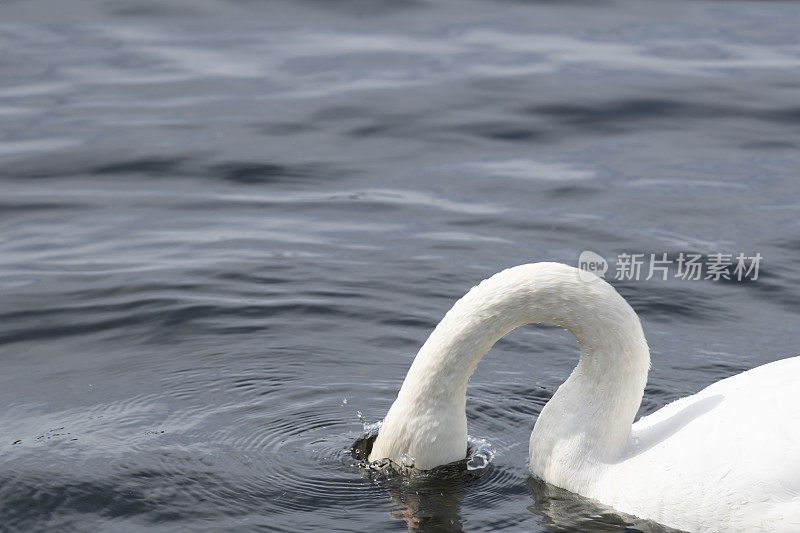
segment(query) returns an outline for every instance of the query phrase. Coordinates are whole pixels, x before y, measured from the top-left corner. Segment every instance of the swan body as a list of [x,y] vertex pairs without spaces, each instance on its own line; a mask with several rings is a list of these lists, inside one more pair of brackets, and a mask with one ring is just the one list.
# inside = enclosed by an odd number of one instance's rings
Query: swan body
[[642,398],[650,364],[649,350],[637,315],[611,285],[591,274],[557,263],[536,263],[509,268],[480,283],[453,306],[420,349],[374,443],[369,460],[387,459],[422,471],[465,458],[467,445],[466,385],[480,358],[505,334],[523,324],[539,322],[553,323],[570,330],[582,348],[576,368],[544,407],[535,424],[530,441],[530,472],[547,482],[598,501],[629,514],[687,531],[800,532],[800,356],[774,362],[717,382],[698,393],[676,401],[633,424]]

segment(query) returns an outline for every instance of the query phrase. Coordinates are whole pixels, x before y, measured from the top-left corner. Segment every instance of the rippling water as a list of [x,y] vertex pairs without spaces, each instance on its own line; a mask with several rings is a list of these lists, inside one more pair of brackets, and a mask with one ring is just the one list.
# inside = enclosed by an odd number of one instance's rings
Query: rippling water
[[417,349],[452,303],[478,281],[507,266],[546,259],[575,264],[582,249],[612,258],[623,252],[762,253],[760,279],[749,283],[674,280],[614,282],[640,315],[653,351],[653,365],[642,414],[744,369],[797,353],[800,162],[800,7],[790,2],[654,2],[370,1],[25,1],[0,5],[0,329],[0,530],[172,530],[485,531],[657,530],[528,477],[527,441],[536,415],[577,361],[577,346],[565,331],[545,326],[521,328],[502,340],[482,362],[471,382],[467,407],[470,435],[494,456],[480,472],[408,479],[375,476],[359,468],[350,448],[368,424],[382,419]]

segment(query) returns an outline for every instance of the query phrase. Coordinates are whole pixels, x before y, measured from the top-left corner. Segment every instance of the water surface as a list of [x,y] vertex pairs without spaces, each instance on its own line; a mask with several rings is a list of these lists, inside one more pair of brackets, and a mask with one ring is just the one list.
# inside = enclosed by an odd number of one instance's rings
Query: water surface
[[479,366],[468,390],[469,433],[494,454],[480,475],[405,480],[374,477],[359,469],[349,449],[371,423],[384,416],[417,349],[452,303],[478,281],[507,266],[551,259],[574,265],[583,249],[614,259],[619,253],[762,253],[760,279],[749,283],[661,280],[613,282],[642,317],[654,360],[641,414],[742,370],[797,353],[800,105],[800,8],[789,2],[753,2],[273,1],[5,1],[0,11],[0,319],[0,523],[10,531],[64,530],[267,531],[497,531],[658,530],[540,483],[528,476],[527,441],[538,412],[577,362],[578,346],[565,331],[545,326],[520,328],[498,343]]

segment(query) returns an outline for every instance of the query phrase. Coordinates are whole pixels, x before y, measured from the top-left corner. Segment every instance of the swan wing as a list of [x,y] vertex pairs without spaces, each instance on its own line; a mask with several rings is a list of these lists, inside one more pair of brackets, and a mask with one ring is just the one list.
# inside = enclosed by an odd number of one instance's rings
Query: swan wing
[[634,423],[630,452],[619,463],[610,465],[595,488],[595,497],[631,514],[647,517],[681,529],[698,530],[759,531],[800,531],[800,356],[764,365],[715,383],[696,394],[676,401]]

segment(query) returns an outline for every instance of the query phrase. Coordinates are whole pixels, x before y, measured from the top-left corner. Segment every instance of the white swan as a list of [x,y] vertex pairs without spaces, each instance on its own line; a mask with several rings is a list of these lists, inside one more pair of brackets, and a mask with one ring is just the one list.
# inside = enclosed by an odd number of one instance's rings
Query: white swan
[[800,356],[777,361],[720,381],[696,394],[674,402],[632,424],[642,398],[650,362],[648,347],[637,315],[612,286],[597,277],[559,263],[536,263],[509,268],[480,283],[452,307],[419,351],[394,402],[383,421],[369,460],[388,459],[424,470],[465,458],[467,445],[466,385],[479,360],[501,337],[520,325],[539,322],[553,323],[568,329],[580,343],[581,355],[577,367],[546,404],[536,422],[530,440],[530,467],[533,474],[552,484],[612,506],[622,512],[687,531],[800,532]]

